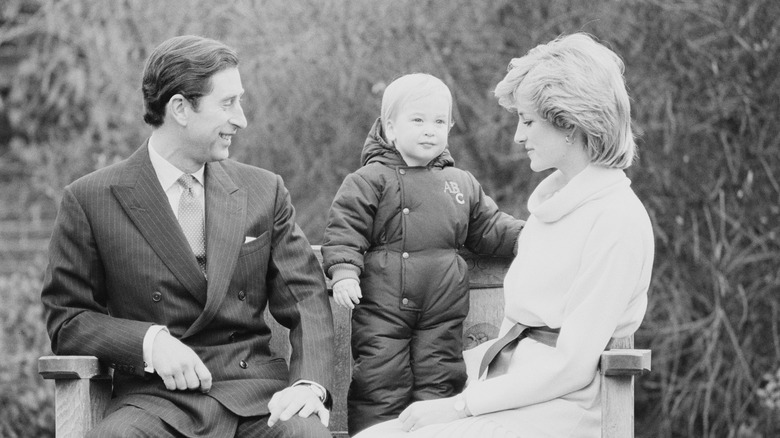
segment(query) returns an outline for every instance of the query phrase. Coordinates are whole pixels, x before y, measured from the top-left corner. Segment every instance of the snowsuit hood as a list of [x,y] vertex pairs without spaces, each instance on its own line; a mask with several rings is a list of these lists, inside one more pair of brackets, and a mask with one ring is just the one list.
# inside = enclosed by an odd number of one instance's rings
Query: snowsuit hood
[[[378,118],[370,130],[368,135],[365,141],[361,155],[361,165],[363,166],[375,162],[381,163],[390,167],[402,167],[407,165],[402,157],[394,145],[388,143],[385,139],[381,119],[382,118]],[[429,167],[436,167],[443,168],[449,166],[454,166],[454,161],[447,147],[445,150],[428,164]]]

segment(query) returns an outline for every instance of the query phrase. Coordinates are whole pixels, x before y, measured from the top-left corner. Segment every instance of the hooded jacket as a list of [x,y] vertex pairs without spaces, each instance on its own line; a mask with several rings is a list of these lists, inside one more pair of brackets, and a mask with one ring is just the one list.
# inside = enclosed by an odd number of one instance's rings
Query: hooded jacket
[[[346,177],[331,206],[322,250],[325,271],[335,282],[346,278],[359,276],[363,285],[363,295],[388,292],[398,294],[400,309],[416,311],[432,310],[433,304],[438,303],[445,312],[447,300],[441,300],[447,293],[468,294],[467,265],[457,252],[464,248],[482,254],[511,255],[524,222],[500,211],[494,201],[484,193],[480,185],[471,173],[454,167],[454,160],[447,149],[425,167],[408,167],[397,149],[384,140],[379,118],[369,133],[361,154],[362,167]],[[380,290],[365,286],[368,277]],[[459,284],[458,290],[449,290],[451,284]]]

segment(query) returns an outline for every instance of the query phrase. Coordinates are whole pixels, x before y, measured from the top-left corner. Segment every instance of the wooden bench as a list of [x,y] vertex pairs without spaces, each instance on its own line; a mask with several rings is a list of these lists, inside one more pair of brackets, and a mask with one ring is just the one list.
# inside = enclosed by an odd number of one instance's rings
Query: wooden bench
[[[112,370],[92,356],[47,356],[39,358],[39,372],[43,378],[55,380],[56,437],[80,437],[102,418],[110,397]],[[650,371],[651,350],[634,350],[632,338],[613,339],[601,358],[600,372],[605,377],[602,392],[602,438],[630,438],[634,436],[633,378]],[[464,346],[468,349],[497,336],[503,314],[503,279],[510,262],[510,258],[464,255],[469,266],[471,297],[471,309],[464,327]],[[346,400],[350,379],[352,362],[350,348],[350,311],[332,303],[336,340],[336,372],[332,395],[334,399],[330,428],[334,437],[347,438],[347,413]],[[289,347],[286,330],[265,313],[274,334],[271,347],[277,353],[289,358]],[[315,252],[321,261],[320,247],[314,246]]]

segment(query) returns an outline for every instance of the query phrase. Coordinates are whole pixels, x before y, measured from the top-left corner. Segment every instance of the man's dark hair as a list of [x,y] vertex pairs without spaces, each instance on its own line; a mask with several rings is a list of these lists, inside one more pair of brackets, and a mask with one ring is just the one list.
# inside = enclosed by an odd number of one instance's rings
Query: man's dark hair
[[212,39],[196,36],[178,36],[167,40],[154,49],[145,64],[142,80],[142,89],[144,101],[144,122],[157,128],[163,124],[165,115],[165,107],[173,95],[180,94],[192,103],[197,111],[199,98],[210,93],[213,87],[210,79],[214,74],[231,67],[238,67],[238,58],[236,52],[221,42]]

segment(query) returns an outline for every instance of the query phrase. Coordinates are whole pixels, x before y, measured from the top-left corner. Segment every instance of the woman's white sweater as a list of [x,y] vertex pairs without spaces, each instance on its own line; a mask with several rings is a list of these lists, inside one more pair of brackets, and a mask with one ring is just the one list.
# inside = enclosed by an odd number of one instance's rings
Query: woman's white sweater
[[[630,187],[630,181],[622,171],[590,165],[566,184],[559,170],[542,181],[529,198],[528,207],[531,214],[519,239],[517,257],[513,262],[504,281],[505,315],[500,337],[517,321],[530,326],[545,326],[561,329],[555,349],[527,338],[522,340],[515,351],[508,374],[483,381],[474,374],[482,353],[491,343],[484,344],[467,356],[471,381],[464,394],[470,410],[474,415],[516,409],[563,398],[584,414],[571,428],[596,427],[600,418],[598,361],[610,338],[628,336],[638,328],[645,314],[654,250],[653,231],[647,212]],[[552,403],[550,416],[545,415],[543,405],[534,408],[538,421],[560,421],[560,403]]]

